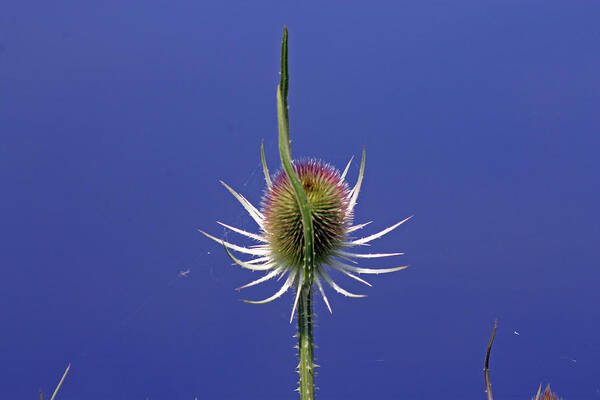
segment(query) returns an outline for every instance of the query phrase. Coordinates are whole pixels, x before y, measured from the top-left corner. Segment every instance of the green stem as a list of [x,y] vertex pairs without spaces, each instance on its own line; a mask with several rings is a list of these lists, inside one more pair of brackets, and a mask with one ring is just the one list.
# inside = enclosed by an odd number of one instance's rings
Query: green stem
[[314,266],[314,231],[311,208],[306,193],[300,180],[293,169],[289,133],[289,122],[287,98],[289,84],[288,63],[287,28],[284,26],[281,55],[281,79],[277,91],[277,102],[279,133],[279,150],[283,168],[291,183],[302,218],[304,244],[303,273],[299,274],[305,278],[299,281],[296,290],[300,291],[298,310],[299,363],[300,385],[300,400],[314,400],[314,357],[313,350],[312,293]]
[[281,80],[277,92],[277,102],[279,129],[279,148],[282,165],[289,179],[295,193],[302,219],[304,244],[304,281],[312,287],[314,266],[314,231],[310,204],[301,182],[293,169],[289,136],[289,123],[287,101],[287,95],[289,83],[289,78],[287,64],[287,29],[285,26],[282,44],[282,55]]
[[299,388],[301,400],[314,400],[314,358],[312,308],[312,287],[304,284],[303,287],[297,289],[302,291],[299,300],[298,309],[299,357],[300,359],[298,369],[300,377],[300,386]]

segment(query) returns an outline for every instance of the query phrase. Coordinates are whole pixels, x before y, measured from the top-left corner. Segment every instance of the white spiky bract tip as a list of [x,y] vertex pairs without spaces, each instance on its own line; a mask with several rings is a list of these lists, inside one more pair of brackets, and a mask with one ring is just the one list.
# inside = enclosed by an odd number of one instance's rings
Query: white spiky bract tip
[[[326,282],[333,290],[347,297],[365,297],[365,295],[352,293],[339,286],[330,276],[326,268],[330,268],[368,286],[373,286],[356,274],[381,274],[404,270],[407,266],[387,268],[366,268],[350,265],[345,262],[357,264],[355,260],[396,256],[404,253],[348,253],[347,248],[366,245],[397,228],[413,216],[407,218],[374,234],[357,239],[350,238],[349,234],[363,228],[371,222],[352,225],[353,212],[363,179],[365,157],[363,152],[359,175],[355,186],[350,190],[345,180],[352,158],[341,174],[330,165],[314,159],[293,162],[293,167],[309,200],[314,229],[314,261],[313,282],[317,287],[329,311],[333,312],[321,281]],[[281,171],[270,177],[264,159],[264,151],[260,148],[267,187],[260,211],[245,198],[225,183],[221,182],[226,188],[241,204],[258,225],[259,233],[253,233],[219,222],[225,228],[261,243],[247,247],[227,242],[200,230],[207,237],[223,245],[228,255],[234,263],[246,269],[265,272],[265,276],[241,286],[238,290],[253,286],[287,274],[285,281],[278,291],[268,298],[258,301],[242,300],[247,303],[262,304],[278,299],[291,287],[296,287],[295,299],[290,318],[292,321],[298,302],[300,289],[305,282],[302,219],[292,186],[286,174]],[[250,260],[244,261],[234,256],[230,250],[252,256]]]

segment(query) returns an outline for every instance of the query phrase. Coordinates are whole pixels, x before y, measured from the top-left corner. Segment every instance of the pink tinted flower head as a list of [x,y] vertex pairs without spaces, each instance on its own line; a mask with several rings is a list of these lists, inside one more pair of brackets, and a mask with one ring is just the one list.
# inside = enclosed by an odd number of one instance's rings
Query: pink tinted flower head
[[[315,246],[314,250],[316,263],[324,262],[336,250],[342,249],[343,243],[351,217],[349,210],[350,199],[348,185],[342,180],[340,172],[330,165],[318,160],[310,159],[293,163],[294,170],[300,180],[310,202],[313,221]],[[272,254],[284,262],[299,268],[303,263],[303,254],[304,240],[301,214],[292,185],[284,171],[280,171],[274,176],[272,186],[268,188],[263,198],[263,207],[262,211],[265,217],[265,233]]]
[[[365,297],[365,295],[351,293],[337,284],[330,275],[332,269],[368,286],[372,285],[358,275],[365,274],[380,274],[398,271],[407,268],[403,266],[384,268],[366,268],[357,266],[357,259],[370,259],[401,255],[404,253],[355,253],[347,250],[356,246],[368,246],[370,242],[385,235],[407,221],[409,217],[377,233],[359,239],[350,236],[370,223],[352,225],[353,213],[364,175],[365,156],[364,150],[357,182],[350,191],[345,179],[350,162],[342,173],[327,163],[312,159],[293,162],[294,171],[298,176],[309,201],[314,230],[314,260],[313,283],[318,289],[327,307],[332,311],[322,283],[327,283],[333,290],[347,297]],[[231,259],[242,268],[265,272],[263,276],[239,288],[247,288],[275,278],[287,277],[278,291],[268,298],[257,301],[244,301],[255,304],[263,304],[279,298],[291,287],[296,287],[296,296],[290,320],[293,316],[298,300],[299,289],[306,281],[304,269],[304,243],[300,210],[288,177],[282,170],[271,178],[265,163],[264,168],[267,187],[260,210],[226,184],[221,182],[241,204],[258,225],[259,233],[253,233],[219,222],[223,226],[239,234],[255,240],[258,244],[251,246],[241,246],[222,240],[202,231],[204,235],[224,246]],[[233,255],[232,251],[250,256],[250,260],[243,260]]]

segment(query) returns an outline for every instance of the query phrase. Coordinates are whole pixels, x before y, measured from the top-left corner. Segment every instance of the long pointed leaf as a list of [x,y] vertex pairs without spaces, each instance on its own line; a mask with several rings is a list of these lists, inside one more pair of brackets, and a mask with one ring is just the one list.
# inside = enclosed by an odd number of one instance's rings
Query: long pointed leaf
[[349,244],[354,245],[358,245],[365,244],[371,241],[381,237],[393,230],[404,223],[405,222],[412,218],[412,216],[409,217],[381,231],[375,234],[356,240],[349,242]]
[[261,142],[261,158],[265,180],[268,188],[272,187],[272,182],[270,178],[269,171],[266,162],[264,150],[264,142]]
[[259,271],[264,271],[269,270],[275,268],[275,264],[273,263],[268,262],[264,264],[260,265],[251,264],[240,260],[233,256],[229,250],[227,245],[223,242],[224,247],[228,255],[235,263],[243,268]]
[[247,303],[254,304],[264,304],[272,301],[282,296],[289,288],[292,284],[296,275],[296,271],[292,270],[289,275],[288,278],[279,290],[278,292],[277,292],[272,296],[266,299],[258,301],[244,300],[243,301]]
[[331,314],[332,314],[332,309],[330,305],[327,297],[324,291],[323,285],[322,284],[317,273],[317,275],[314,276],[314,279],[320,292],[325,303],[327,307]]
[[248,232],[231,226],[223,223],[219,221],[217,221],[217,223],[235,232],[240,234],[251,238],[261,242],[266,243],[267,241],[265,238],[259,235]]
[[230,243],[223,240],[217,238],[199,229],[198,230],[199,232],[218,243],[226,246],[226,247],[242,253],[254,255],[259,256],[264,256],[270,254],[270,251],[267,249],[250,249]]
[[221,184],[226,187],[229,191],[242,205],[248,212],[258,225],[262,227],[262,225],[264,218],[262,214],[243,196],[239,194],[233,189],[224,182],[220,181]]
[[347,174],[354,157],[355,156],[352,156],[346,166],[340,178],[341,178],[342,182],[344,180]]
[[304,243],[304,277],[307,285],[312,285],[314,266],[314,230],[310,204],[301,182],[293,168],[289,136],[289,124],[287,100],[287,95],[289,83],[287,60],[287,28],[284,28],[284,34],[282,44],[281,77],[277,92],[277,104],[279,128],[279,149],[282,165],[294,191],[295,195],[300,211],[302,219]]
[[365,147],[363,147],[362,157],[361,162],[358,179],[354,187],[351,191],[351,197],[348,209],[348,212],[352,212],[356,203],[357,198],[362,184],[363,176],[364,178],[365,160],[366,154]]
[[296,286],[297,291],[296,294],[292,310],[290,317],[290,323],[292,322],[298,303],[302,289],[302,286],[304,282],[303,277],[303,270],[299,270],[299,273],[298,282]]
[[407,268],[409,266],[404,266],[389,268],[366,268],[356,267],[342,263],[338,261],[332,259],[328,261],[328,264],[332,266],[336,266],[339,268],[350,271],[358,273],[371,274],[381,274],[394,272],[402,270]]
[[64,373],[55,390],[50,400],[54,400],[65,379],[70,369],[71,365],[70,363],[69,363]]
[[400,253],[369,253],[365,254],[355,253],[351,253],[343,251],[337,251],[334,255],[341,257],[363,258],[377,258],[395,256],[399,255],[403,255],[405,253],[398,252]]
[[318,273],[334,290],[343,295],[349,297],[359,298],[362,297],[366,297],[366,295],[360,295],[354,294],[342,288],[333,281],[324,269],[320,269],[319,268]]
[[329,265],[333,268],[348,276],[353,279],[366,285],[372,288],[372,284],[371,284],[365,280],[355,275],[350,272],[345,268],[339,266],[335,263],[330,263]]
[[281,272],[282,272],[280,268],[277,268],[260,278],[242,286],[236,289],[236,290],[240,290],[246,288],[256,285],[271,279]]

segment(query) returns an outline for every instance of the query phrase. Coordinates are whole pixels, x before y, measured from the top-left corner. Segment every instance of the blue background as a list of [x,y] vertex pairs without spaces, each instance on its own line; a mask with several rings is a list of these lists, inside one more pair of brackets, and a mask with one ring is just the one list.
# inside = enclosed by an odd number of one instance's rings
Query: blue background
[[[315,302],[319,399],[416,398],[484,399],[482,361],[495,317],[500,323],[490,363],[496,399],[529,399],[542,381],[569,400],[600,398],[599,198],[600,3],[591,1],[470,1],[368,2],[26,1],[5,3],[0,19],[0,258],[2,269],[0,281],[0,390],[4,399],[34,399],[41,387],[48,397],[69,361],[73,365],[59,399],[296,399],[295,325],[288,323],[293,294],[262,307],[241,303],[239,299],[268,297],[279,286],[272,282],[239,293],[233,289],[259,276],[232,266],[221,246],[197,233],[198,228],[240,243],[245,242],[216,224],[216,219],[255,232],[254,222],[217,181],[223,179],[258,205],[264,186],[258,148],[263,138],[271,171],[278,169],[275,96],[282,25],[290,27],[290,115],[293,154],[323,158],[341,168],[366,145],[367,172],[356,212],[356,222],[375,221],[363,233],[372,233],[414,213],[412,220],[373,244],[373,251],[406,251],[402,259],[364,261],[363,266],[411,265],[408,270],[372,279],[373,289],[342,278],[340,285],[370,295],[365,299],[348,299],[329,291],[335,314],[329,315],[320,299]],[[355,181],[358,167],[355,163],[348,176]]]

